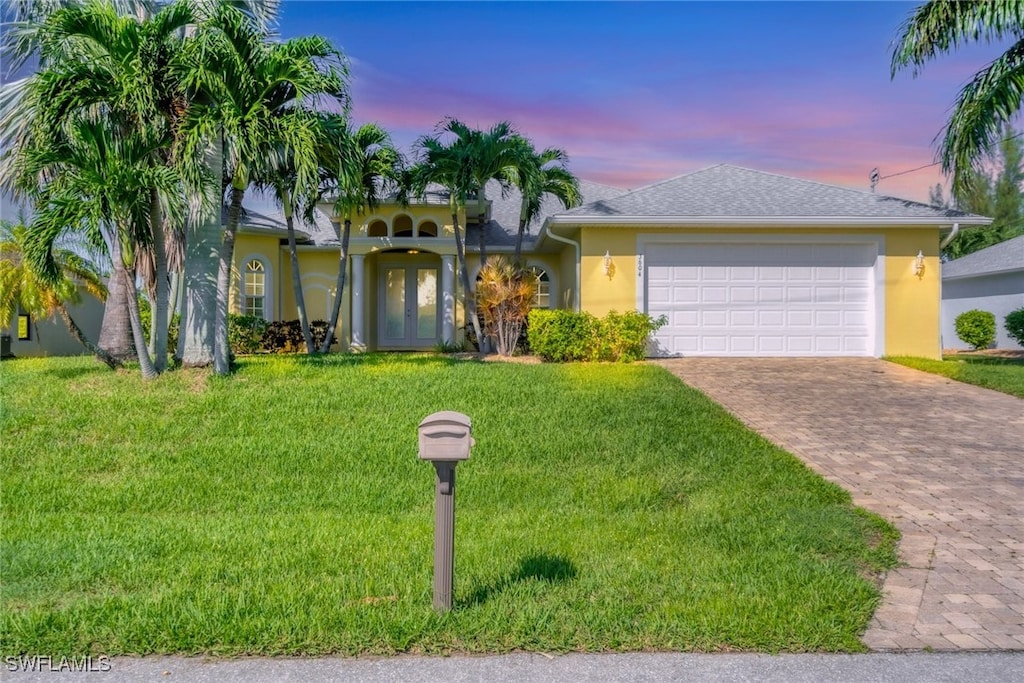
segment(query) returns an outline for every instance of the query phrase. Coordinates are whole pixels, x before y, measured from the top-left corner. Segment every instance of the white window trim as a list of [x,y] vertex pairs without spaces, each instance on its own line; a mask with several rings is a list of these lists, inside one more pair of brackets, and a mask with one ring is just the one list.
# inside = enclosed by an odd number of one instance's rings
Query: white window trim
[[559,297],[557,296],[559,291],[558,287],[557,276],[552,267],[543,262],[529,259],[526,262],[526,269],[536,268],[544,271],[548,275],[549,295],[549,304],[546,310],[557,310],[558,306]]
[[241,261],[241,269],[238,290],[239,294],[238,309],[244,316],[245,312],[245,276],[248,270],[248,264],[252,261],[258,261],[263,265],[265,277],[264,282],[265,291],[264,298],[264,319],[270,321],[276,319],[271,315],[274,310],[273,294],[274,290],[273,282],[274,278],[273,271],[268,258],[262,254],[251,254],[244,257]]

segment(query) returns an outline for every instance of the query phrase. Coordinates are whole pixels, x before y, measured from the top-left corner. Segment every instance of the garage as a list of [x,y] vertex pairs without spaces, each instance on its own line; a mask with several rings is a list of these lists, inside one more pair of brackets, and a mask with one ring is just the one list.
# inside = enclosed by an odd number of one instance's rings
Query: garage
[[765,243],[751,242],[667,243],[649,242],[644,246],[643,293],[647,312],[654,317],[665,316],[669,322],[653,338],[655,356],[876,356],[876,268],[880,260],[876,243],[836,243]]

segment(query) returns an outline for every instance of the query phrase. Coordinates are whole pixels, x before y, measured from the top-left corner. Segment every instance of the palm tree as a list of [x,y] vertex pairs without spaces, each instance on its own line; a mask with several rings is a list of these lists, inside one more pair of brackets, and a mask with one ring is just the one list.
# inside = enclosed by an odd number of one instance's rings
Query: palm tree
[[401,194],[404,160],[385,130],[375,124],[365,124],[355,131],[350,129],[347,119],[336,115],[325,115],[326,144],[321,147],[321,166],[323,175],[320,195],[331,194],[335,195],[334,212],[342,217],[343,226],[339,239],[340,245],[337,283],[326,336],[320,348],[321,353],[329,352],[339,316],[347,269],[348,248],[353,215],[375,207],[381,197],[394,190]]
[[520,148],[517,156],[519,160],[518,187],[522,196],[514,258],[516,265],[520,262],[523,238],[526,228],[540,213],[544,197],[549,194],[559,200],[566,210],[579,206],[581,201],[578,179],[564,167],[568,160],[568,155],[563,150],[549,147],[538,154],[529,140],[519,136],[516,143]]
[[163,197],[169,198],[168,208],[172,214],[179,212],[179,204],[172,200],[181,196],[179,178],[169,167],[151,164],[155,143],[110,126],[109,119],[91,120],[79,115],[66,123],[61,136],[51,140],[35,140],[36,144],[21,151],[20,166],[26,187],[34,178],[45,177],[48,181],[35,189],[36,211],[27,235],[25,253],[30,265],[45,281],[56,282],[61,275],[53,251],[57,240],[68,231],[82,231],[93,245],[106,244],[112,261],[120,260],[124,268],[121,274],[127,297],[133,337],[143,377],[149,380],[159,375],[146,349],[135,281],[135,264],[139,246],[152,239],[150,190],[154,188]]
[[[180,107],[180,93],[169,69],[180,48],[184,27],[196,20],[187,2],[170,4],[154,14],[149,12],[145,3],[138,3],[136,14],[120,14],[113,4],[93,1],[82,4],[71,4],[50,14],[41,24],[34,26],[34,42],[38,44],[41,63],[49,65],[29,80],[21,103],[30,110],[29,125],[21,134],[23,143],[34,133],[49,138],[70,116],[99,107],[119,131],[153,140],[151,164],[168,165],[175,113]],[[138,254],[152,267],[146,269],[153,305],[151,337],[157,372],[166,368],[169,288],[165,247],[164,202],[156,188],[148,188],[150,229],[152,234]],[[117,304],[124,300],[117,291],[110,299]]]
[[107,290],[100,274],[92,263],[73,251],[56,247],[52,252],[59,275],[55,281],[49,281],[39,276],[24,257],[28,232],[24,225],[14,225],[6,221],[0,221],[0,324],[9,325],[19,308],[36,318],[50,318],[58,314],[64,322],[70,334],[90,352],[112,369],[120,367],[120,361],[90,341],[71,316],[66,304],[80,302],[79,282],[88,293],[102,301],[106,298]]
[[[476,130],[453,118],[448,118],[439,125],[438,135],[422,137],[416,144],[419,155],[419,162],[412,175],[413,193],[423,196],[429,184],[441,185],[448,193],[455,235],[460,279],[463,287],[465,310],[482,351],[486,351],[487,343],[476,312],[476,305],[471,292],[466,263],[465,249],[458,220],[458,212],[465,209],[469,196],[476,199],[479,225],[479,248],[482,267],[486,262],[485,222],[486,206],[485,186],[492,178],[500,183],[503,191],[518,180],[518,154],[521,150],[516,141],[517,135],[509,122],[499,122],[486,131]],[[443,142],[442,136],[449,136],[451,141]]]
[[977,73],[959,93],[943,132],[938,154],[944,173],[952,175],[954,191],[959,194],[967,191],[972,180],[969,170],[977,166],[987,152],[999,139],[1000,131],[1021,108],[1021,99],[1024,94],[1024,4],[1017,0],[987,0],[983,2],[949,2],[945,0],[932,0],[920,6],[902,26],[893,50],[891,72],[893,78],[898,71],[910,67],[915,77],[920,73],[925,63],[966,43],[982,41],[989,42],[1010,38],[1015,41],[1006,51]]
[[194,161],[204,157],[208,140],[222,139],[224,174],[230,181],[231,190],[227,221],[218,253],[217,286],[214,333],[214,370],[218,375],[229,372],[227,315],[233,253],[243,198],[256,169],[278,150],[287,149],[296,162],[295,174],[299,185],[310,186],[317,182],[316,144],[318,127],[301,104],[322,97],[344,104],[346,71],[339,54],[324,37],[298,38],[279,43],[268,43],[266,33],[251,19],[226,2],[215,9],[215,20],[203,26],[185,50],[181,77],[188,89],[190,104],[182,119],[183,153]]

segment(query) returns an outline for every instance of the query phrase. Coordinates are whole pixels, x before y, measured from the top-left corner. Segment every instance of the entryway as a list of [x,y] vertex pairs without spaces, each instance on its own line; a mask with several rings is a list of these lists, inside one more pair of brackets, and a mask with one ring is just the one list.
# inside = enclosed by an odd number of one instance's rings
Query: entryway
[[439,275],[441,268],[441,259],[436,255],[405,254],[382,257],[378,263],[378,300],[380,308],[378,319],[378,347],[389,349],[420,349],[433,347],[440,339],[441,321],[441,307],[439,303]]

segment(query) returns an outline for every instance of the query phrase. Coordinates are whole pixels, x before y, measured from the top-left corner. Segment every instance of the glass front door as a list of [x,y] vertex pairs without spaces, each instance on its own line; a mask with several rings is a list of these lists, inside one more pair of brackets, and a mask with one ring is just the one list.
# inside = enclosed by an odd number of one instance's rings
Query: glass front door
[[379,346],[395,348],[425,348],[433,346],[438,340],[439,321],[438,290],[438,267],[431,264],[405,259],[401,261],[381,261],[379,268],[379,293],[382,304],[379,319]]

